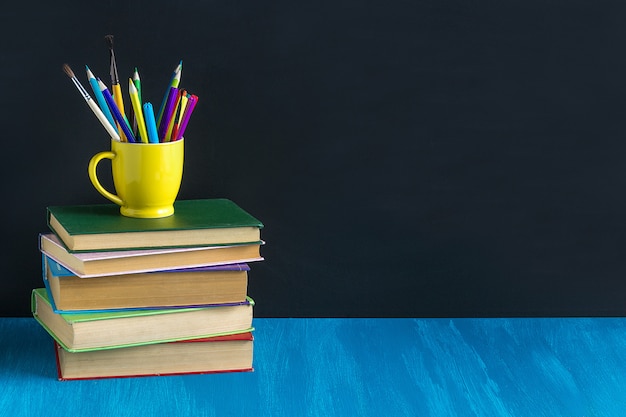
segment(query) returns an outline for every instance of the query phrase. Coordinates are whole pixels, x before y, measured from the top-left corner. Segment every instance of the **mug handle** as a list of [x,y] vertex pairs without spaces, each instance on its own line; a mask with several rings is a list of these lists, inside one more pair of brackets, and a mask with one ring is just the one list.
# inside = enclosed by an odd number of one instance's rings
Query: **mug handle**
[[119,205],[119,206],[123,206],[123,202],[120,197],[106,190],[100,183],[97,177],[96,170],[97,164],[103,159],[114,159],[116,155],[113,151],[105,151],[97,154],[92,157],[89,163],[88,170],[89,177],[93,185],[99,193],[111,201]]

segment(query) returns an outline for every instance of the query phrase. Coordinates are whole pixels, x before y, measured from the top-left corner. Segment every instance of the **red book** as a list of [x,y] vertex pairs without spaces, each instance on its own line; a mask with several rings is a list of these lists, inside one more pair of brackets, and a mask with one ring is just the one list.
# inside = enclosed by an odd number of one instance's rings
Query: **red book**
[[253,372],[253,334],[249,332],[237,334],[207,338],[131,347],[99,350],[83,352],[68,352],[55,342],[55,355],[59,380],[72,380],[135,377],[238,372]]

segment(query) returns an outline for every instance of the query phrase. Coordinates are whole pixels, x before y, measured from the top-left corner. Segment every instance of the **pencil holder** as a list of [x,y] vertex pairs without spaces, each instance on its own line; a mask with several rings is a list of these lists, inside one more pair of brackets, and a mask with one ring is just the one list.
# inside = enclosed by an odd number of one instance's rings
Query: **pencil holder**
[[[174,213],[174,203],[179,191],[182,179],[184,160],[184,138],[173,142],[155,143],[133,143],[111,140],[111,150],[98,153],[91,158],[88,168],[89,177],[93,185],[99,193],[111,201],[120,206],[120,213],[125,216],[139,218],[160,218],[169,216]],[[111,163],[111,170],[115,193],[106,190],[101,184],[97,175],[97,165],[104,159],[109,159]]]

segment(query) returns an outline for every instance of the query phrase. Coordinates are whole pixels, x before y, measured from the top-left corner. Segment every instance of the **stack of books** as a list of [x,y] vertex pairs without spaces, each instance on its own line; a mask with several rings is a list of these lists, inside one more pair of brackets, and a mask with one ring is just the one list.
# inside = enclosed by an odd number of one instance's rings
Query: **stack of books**
[[174,215],[159,219],[140,219],[123,217],[115,204],[55,206],[47,207],[47,218],[50,231],[39,235],[39,245],[42,256],[43,287],[32,290],[32,315],[53,338],[59,380],[246,371],[253,370],[253,301],[248,295],[248,275],[251,262],[262,261],[261,222],[230,200],[226,199],[177,200]]

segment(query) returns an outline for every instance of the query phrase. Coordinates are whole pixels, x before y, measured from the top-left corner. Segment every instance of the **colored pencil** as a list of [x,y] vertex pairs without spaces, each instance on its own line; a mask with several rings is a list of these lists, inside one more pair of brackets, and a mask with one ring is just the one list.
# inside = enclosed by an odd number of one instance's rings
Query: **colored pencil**
[[156,118],[157,126],[160,126],[161,121],[166,105],[167,101],[169,97],[170,87],[178,87],[180,81],[182,70],[182,59],[178,65],[175,69],[171,77],[170,82],[166,91],[157,115],[156,114]]
[[159,136],[160,141],[164,141],[167,130],[172,112],[176,101],[178,96],[178,88],[174,87],[170,87],[170,93],[169,91],[167,102],[160,122],[157,120]]
[[133,135],[127,120],[121,113],[117,106],[117,105],[111,94],[104,83],[98,78],[99,85],[107,103],[118,124],[121,128],[125,135],[128,142],[135,142],[135,139]]
[[68,75],[91,109],[103,126],[114,140],[120,140],[120,137],[97,104],[91,97],[87,91],[76,77],[74,73],[68,64],[64,64],[63,67],[64,72]]
[[185,90],[178,90],[176,99],[172,109],[171,115],[169,117],[169,122],[168,122],[163,141],[168,143],[171,139],[172,132],[180,109],[180,105],[182,98],[183,94],[187,94]]
[[132,79],[129,77],[129,93],[131,102],[134,112],[138,130],[139,136],[141,142],[148,143],[148,136],[143,115],[142,105],[140,103],[137,89]]
[[176,140],[182,119],[183,118],[187,103],[188,103],[189,95],[186,90],[182,90],[180,100],[180,104],[178,107],[176,117],[176,121],[174,122],[170,137],[171,142],[172,141]]
[[98,82],[96,78],[87,65],[86,68],[87,77],[100,108],[113,128],[117,131],[116,124],[114,119],[99,87]]
[[178,134],[173,140],[178,140],[182,138],[184,134],[189,121],[191,115],[196,106],[198,100],[198,96],[192,94],[188,101]]
[[139,74],[137,67],[135,67],[132,79],[135,86],[137,90],[138,97],[140,102],[142,102],[142,91],[141,82]]
[[[138,100],[140,104],[142,103],[141,84],[139,74],[137,68],[135,66],[132,78],[132,82],[135,87],[137,91]],[[137,121],[136,111],[134,107],[131,102],[131,109],[133,110],[132,117],[132,123],[133,133],[137,135],[139,127],[138,120]],[[141,104],[140,107],[141,110]],[[142,140],[143,142],[143,137]],[[146,141],[147,143],[147,138]]]

